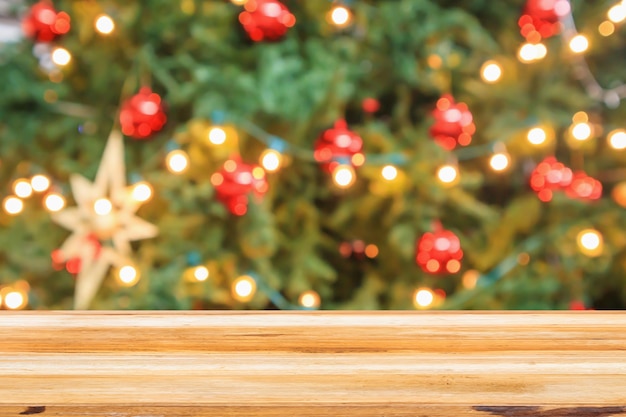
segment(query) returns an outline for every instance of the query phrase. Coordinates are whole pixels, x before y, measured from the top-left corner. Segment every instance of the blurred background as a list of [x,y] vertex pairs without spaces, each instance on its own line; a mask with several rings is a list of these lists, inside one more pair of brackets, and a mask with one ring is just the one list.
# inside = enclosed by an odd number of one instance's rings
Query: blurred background
[[392,0],[387,1],[219,0],[64,0],[52,1],[0,0],[0,305],[2,309],[619,309],[626,307],[626,111],[624,2],[569,0]]

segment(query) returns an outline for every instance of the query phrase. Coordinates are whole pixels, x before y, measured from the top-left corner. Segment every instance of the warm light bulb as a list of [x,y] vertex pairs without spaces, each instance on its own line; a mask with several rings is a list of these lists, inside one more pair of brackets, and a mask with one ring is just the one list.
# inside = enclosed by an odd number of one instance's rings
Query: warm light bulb
[[143,182],[136,183],[132,188],[132,197],[135,201],[140,202],[145,202],[150,200],[153,194],[153,190],[150,184],[146,182],[142,181]]
[[572,122],[577,123],[589,122],[589,116],[586,112],[582,111],[579,111],[572,116]]
[[302,293],[299,298],[299,304],[306,308],[315,308],[319,307],[320,303],[320,297],[318,293],[312,290],[310,290]]
[[592,129],[590,124],[585,122],[576,123],[576,124],[572,126],[572,136],[577,140],[582,141],[586,140],[590,138],[592,134]]
[[463,274],[462,279],[462,283],[463,287],[467,289],[471,289],[475,288],[481,275],[479,271],[475,270],[468,270]]
[[39,174],[34,176],[31,179],[31,185],[32,189],[36,192],[42,192],[47,190],[50,186],[50,180],[44,175]]
[[621,3],[619,3],[611,7],[608,11],[607,16],[610,21],[614,23],[619,23],[625,20],[626,18],[626,5]]
[[528,43],[524,43],[521,47],[518,52],[518,56],[521,61],[526,63],[542,59],[547,55],[547,48],[542,43],[534,44]]
[[168,153],[166,157],[166,164],[170,172],[176,174],[180,174],[186,171],[189,164],[189,160],[187,155],[184,151],[180,150],[175,150]]
[[24,207],[23,201],[16,197],[12,196],[8,196],[3,200],[3,205],[5,212],[11,215],[16,215],[22,212]]
[[57,47],[52,51],[51,58],[54,64],[61,66],[65,66],[69,64],[72,58],[70,52],[66,49],[61,47]]
[[613,149],[620,150],[626,149],[626,131],[619,129],[620,130],[615,130],[608,134],[608,143]]
[[547,53],[547,49],[545,45],[541,43],[539,43],[534,45],[535,51],[535,60],[540,60],[546,57]]
[[437,175],[440,181],[446,184],[450,184],[456,181],[458,177],[458,170],[456,166],[452,165],[444,165],[438,170]]
[[232,4],[238,5],[241,6],[246,4],[248,0],[230,0]]
[[496,153],[491,157],[490,161],[490,165],[493,170],[498,171],[503,171],[507,169],[509,165],[510,162],[509,157],[506,153]]
[[104,35],[111,34],[115,28],[115,24],[111,17],[107,15],[101,15],[97,17],[95,23],[95,27],[98,32]]
[[589,43],[587,37],[581,34],[575,36],[570,40],[569,45],[571,51],[575,53],[581,53],[585,52],[588,48],[589,47]]
[[603,241],[602,236],[597,230],[591,229],[585,229],[578,234],[577,239],[578,246],[582,253],[588,256],[599,256],[602,252]]
[[266,171],[270,172],[274,172],[278,170],[281,166],[282,162],[282,154],[277,151],[273,149],[267,149],[261,154],[260,158],[261,164]]
[[17,197],[26,198],[30,197],[33,193],[33,189],[29,181],[25,179],[17,179],[13,184],[13,190]]
[[608,21],[603,21],[598,27],[598,31],[602,36],[607,37],[611,35],[615,32],[615,26],[612,22]]
[[139,280],[139,274],[136,268],[130,265],[125,265],[119,269],[117,276],[118,280],[122,285],[130,287],[136,284]]
[[535,127],[535,128],[530,129],[527,135],[527,138],[530,143],[534,145],[538,145],[543,144],[546,140],[547,136],[545,131],[544,129],[539,127]]
[[331,22],[337,26],[341,27],[349,24],[351,20],[351,13],[346,7],[342,6],[335,6],[331,11],[330,16]]
[[225,143],[227,136],[225,130],[220,127],[214,127],[210,129],[208,134],[208,138],[211,143],[215,145],[220,145],[224,143]]
[[501,78],[502,74],[502,68],[497,62],[493,61],[488,61],[483,64],[481,71],[481,76],[484,81],[488,83],[495,83]]
[[256,290],[256,283],[252,277],[245,275],[238,278],[233,282],[232,287],[232,291],[233,297],[239,301],[243,302],[248,301],[252,299]]
[[193,274],[195,279],[200,282],[205,281],[208,279],[209,275],[209,269],[204,266],[199,266],[194,269],[194,273]]
[[398,174],[398,172],[397,168],[392,165],[387,165],[382,168],[381,174],[384,179],[388,181],[391,181],[397,178]]
[[414,303],[416,307],[421,308],[426,308],[432,305],[434,301],[434,294],[432,290],[426,288],[422,288],[415,291],[414,296]]
[[111,201],[105,198],[100,198],[95,201],[93,205],[94,210],[97,215],[103,216],[107,215],[111,213],[113,208]]
[[16,310],[25,307],[27,300],[26,296],[20,292],[15,290],[11,290],[4,295],[4,304],[8,309],[12,310]]
[[57,212],[63,209],[66,203],[64,197],[59,194],[51,193],[46,196],[44,200],[44,204],[47,210],[51,212]]
[[356,175],[354,169],[349,165],[338,165],[333,172],[333,180],[337,186],[341,188],[345,188],[350,187],[354,183],[356,179]]

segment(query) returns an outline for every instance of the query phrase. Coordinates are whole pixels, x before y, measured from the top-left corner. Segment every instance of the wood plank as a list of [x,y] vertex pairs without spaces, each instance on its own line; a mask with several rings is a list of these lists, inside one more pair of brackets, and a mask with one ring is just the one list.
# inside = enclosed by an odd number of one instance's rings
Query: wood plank
[[36,415],[49,416],[270,416],[481,416],[595,416],[626,415],[626,314],[617,312],[495,312],[131,312],[34,312],[8,313],[0,314],[0,416]]

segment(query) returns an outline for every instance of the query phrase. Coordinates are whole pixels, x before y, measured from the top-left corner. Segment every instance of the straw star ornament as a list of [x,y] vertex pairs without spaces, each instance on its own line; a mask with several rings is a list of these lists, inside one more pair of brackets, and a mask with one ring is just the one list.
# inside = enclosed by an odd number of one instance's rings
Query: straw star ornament
[[[67,208],[53,215],[52,220],[72,232],[60,249],[64,262],[74,258],[80,260],[80,269],[77,276],[74,301],[74,308],[79,310],[88,309],[111,265],[120,268],[133,264],[130,260],[131,250],[130,242],[155,237],[158,233],[157,227],[140,218],[135,214],[141,204],[132,196],[132,190],[127,187],[125,177],[123,138],[118,131],[113,131],[109,136],[94,183],[79,175],[74,175],[69,179],[76,206]],[[94,237],[102,244],[96,249],[87,242]]]

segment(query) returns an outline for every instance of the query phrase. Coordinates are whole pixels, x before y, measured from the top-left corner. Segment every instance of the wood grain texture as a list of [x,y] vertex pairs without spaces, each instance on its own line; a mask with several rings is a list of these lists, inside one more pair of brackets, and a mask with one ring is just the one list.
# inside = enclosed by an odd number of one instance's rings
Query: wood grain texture
[[602,417],[626,415],[626,313],[611,312],[505,313],[393,312],[73,312],[23,313],[0,313],[0,417],[25,415],[50,416],[140,417],[155,416],[405,416]]

